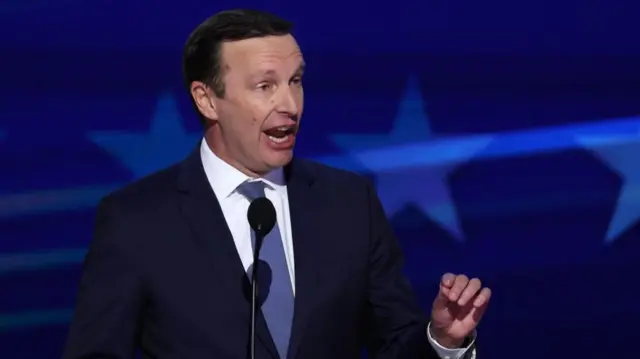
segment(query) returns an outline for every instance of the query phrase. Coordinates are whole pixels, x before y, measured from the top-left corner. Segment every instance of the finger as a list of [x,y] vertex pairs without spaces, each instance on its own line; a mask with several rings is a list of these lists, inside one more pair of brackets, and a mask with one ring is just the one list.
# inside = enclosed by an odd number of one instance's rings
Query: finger
[[481,320],[484,314],[487,307],[486,306],[480,308],[472,307],[470,311],[461,319],[463,326],[469,330],[469,332],[474,331]]
[[458,305],[463,306],[465,305],[473,298],[479,293],[482,287],[481,282],[478,278],[474,278],[469,281],[466,287],[463,291],[459,298],[457,302]]
[[447,273],[442,276],[439,288],[439,291],[434,304],[439,304],[446,305],[449,301],[449,297],[450,291],[455,279],[455,275],[451,273]]
[[471,325],[476,326],[481,320],[487,308],[487,304],[483,306],[477,307],[473,307],[473,308],[470,314],[466,319],[468,319],[468,327],[471,327]]
[[492,294],[491,289],[487,288],[483,288],[475,299],[473,303],[473,306],[477,308],[485,307],[487,306]]
[[449,304],[449,297],[450,289],[442,285],[441,284],[437,295],[433,303],[434,307],[443,307]]
[[464,275],[458,275],[455,279],[450,291],[449,296],[448,296],[450,301],[456,302],[466,287],[469,281],[468,277]]
[[447,273],[442,276],[440,285],[442,286],[440,287],[451,288],[454,283],[454,281],[456,277],[454,274],[450,273]]

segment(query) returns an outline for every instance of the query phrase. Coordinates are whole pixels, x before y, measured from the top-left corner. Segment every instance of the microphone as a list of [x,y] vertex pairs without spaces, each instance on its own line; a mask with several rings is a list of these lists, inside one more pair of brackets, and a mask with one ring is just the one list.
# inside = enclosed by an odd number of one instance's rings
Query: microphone
[[256,321],[258,306],[258,292],[257,288],[259,255],[263,240],[268,233],[272,230],[276,223],[276,211],[271,201],[265,197],[259,197],[251,202],[247,214],[247,218],[251,228],[254,231],[255,241],[253,252],[253,259],[251,281],[251,312],[250,335],[250,358],[255,359],[256,325]]

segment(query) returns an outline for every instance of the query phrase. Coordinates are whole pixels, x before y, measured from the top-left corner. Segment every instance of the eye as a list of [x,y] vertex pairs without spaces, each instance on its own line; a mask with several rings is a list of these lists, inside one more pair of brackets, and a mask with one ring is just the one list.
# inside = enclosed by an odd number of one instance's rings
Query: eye
[[292,84],[297,85],[301,85],[302,83],[302,77],[297,76],[297,77],[292,78],[290,82]]
[[269,83],[260,83],[257,87],[258,90],[263,91],[268,91],[272,89],[273,85]]

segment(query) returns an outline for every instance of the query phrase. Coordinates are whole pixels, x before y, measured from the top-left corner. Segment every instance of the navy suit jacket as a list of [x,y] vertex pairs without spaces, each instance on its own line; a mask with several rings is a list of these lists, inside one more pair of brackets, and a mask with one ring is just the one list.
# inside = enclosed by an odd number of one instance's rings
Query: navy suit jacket
[[[250,307],[246,294],[248,280],[218,202],[207,180],[197,149],[184,161],[170,168],[149,176],[105,197],[98,206],[94,236],[85,260],[75,311],[63,359],[130,359],[138,349],[144,358],[167,359],[248,359]],[[359,359],[365,346],[370,358],[437,359],[437,355],[428,342],[426,334],[427,320],[415,300],[408,282],[402,274],[402,254],[373,186],[365,178],[355,174],[296,158],[285,169],[289,198],[295,256],[296,290],[294,319],[288,359]],[[257,358],[277,359],[278,355],[263,318],[259,317],[257,328]]]

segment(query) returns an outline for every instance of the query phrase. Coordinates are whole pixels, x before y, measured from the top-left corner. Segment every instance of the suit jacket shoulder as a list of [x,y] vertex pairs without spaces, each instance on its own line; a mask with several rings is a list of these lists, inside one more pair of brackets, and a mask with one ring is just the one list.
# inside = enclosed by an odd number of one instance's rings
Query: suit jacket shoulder
[[147,208],[151,208],[163,201],[172,190],[175,190],[175,186],[181,166],[177,164],[146,176],[128,184],[123,187],[108,194],[101,199],[101,203],[119,207],[119,209],[127,211],[138,211]]
[[153,244],[156,237],[169,222],[175,218],[177,197],[175,187],[176,180],[180,172],[179,165],[174,165],[130,183],[104,196],[98,203],[95,217],[94,234],[91,246],[104,245],[117,246],[120,250],[124,250],[137,257],[141,253],[140,248]]
[[312,160],[301,158],[295,158],[292,164],[293,166],[300,167],[306,172],[312,175],[314,179],[323,183],[332,186],[337,191],[347,191],[357,189],[361,191],[364,189],[370,189],[372,185],[370,179],[363,175],[350,171],[326,165]]

